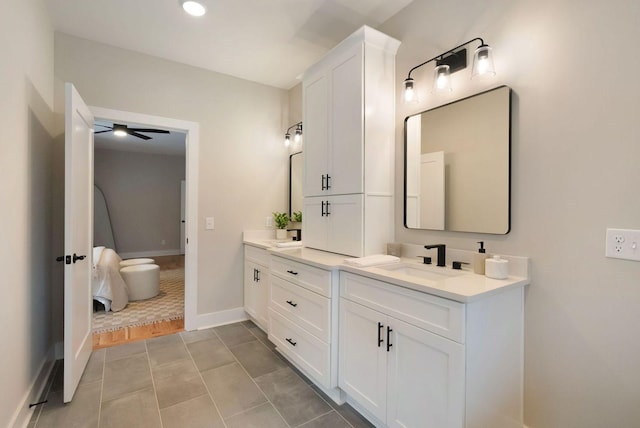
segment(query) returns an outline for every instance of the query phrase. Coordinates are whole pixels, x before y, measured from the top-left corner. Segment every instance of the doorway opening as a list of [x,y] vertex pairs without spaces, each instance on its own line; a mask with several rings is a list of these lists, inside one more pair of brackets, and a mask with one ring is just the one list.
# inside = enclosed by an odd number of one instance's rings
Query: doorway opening
[[[129,302],[125,308],[114,312],[94,312],[94,349],[160,335],[173,333],[182,329],[191,330],[196,327],[197,277],[197,182],[198,123],[95,107],[90,107],[95,117],[95,137],[95,170],[96,184],[109,187],[116,183],[123,191],[119,198],[111,192],[111,199],[118,204],[116,219],[110,213],[115,210],[107,204],[107,217],[112,227],[111,221],[116,220],[114,239],[110,241],[102,236],[109,227],[95,229],[94,246],[99,246],[103,242],[111,242],[116,259],[153,258],[153,263],[159,267],[159,293],[153,297]],[[124,128],[126,132],[125,138],[112,137],[113,132]],[[151,240],[146,243],[132,244],[134,238]],[[147,180],[146,185],[135,185],[132,180]],[[130,278],[121,270],[124,283],[131,282]],[[160,194],[163,180],[168,192]],[[138,190],[127,189],[127,181]],[[151,210],[147,214],[140,215],[142,209]],[[96,223],[98,220],[98,202],[96,202]],[[119,164],[119,168],[110,169],[110,165]],[[128,166],[129,172],[123,172],[122,166]],[[176,308],[183,300],[184,306]],[[108,143],[116,146],[107,148]],[[147,228],[146,234],[140,230]],[[103,140],[104,134],[110,134]],[[131,216],[127,216],[129,207]]]

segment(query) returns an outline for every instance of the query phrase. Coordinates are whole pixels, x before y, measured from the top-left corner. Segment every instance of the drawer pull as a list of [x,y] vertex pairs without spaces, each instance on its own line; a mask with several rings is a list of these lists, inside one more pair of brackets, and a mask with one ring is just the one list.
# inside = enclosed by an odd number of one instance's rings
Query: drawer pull
[[291,301],[292,300],[288,300],[285,302],[294,307],[297,307],[298,304]]
[[292,346],[296,346],[297,342],[295,342],[291,339],[289,338],[284,339],[292,345]]
[[287,270],[287,272],[293,275],[298,275],[298,272],[293,271],[291,270]]
[[390,342],[390,333],[394,331],[389,327],[387,327],[387,352],[389,352],[390,348],[393,346]]
[[256,282],[259,282],[260,280],[260,270],[256,269]]
[[382,323],[378,322],[378,347],[380,347],[381,343],[385,342],[384,341],[381,337],[381,331],[383,327],[384,327]]

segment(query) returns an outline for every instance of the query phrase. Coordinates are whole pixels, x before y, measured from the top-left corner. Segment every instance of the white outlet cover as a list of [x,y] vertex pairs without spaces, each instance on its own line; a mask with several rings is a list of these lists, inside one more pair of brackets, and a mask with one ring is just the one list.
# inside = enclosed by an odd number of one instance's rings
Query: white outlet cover
[[214,217],[206,217],[205,228],[207,230],[213,230],[214,228]]
[[623,259],[627,260],[640,261],[640,230],[607,228],[606,232],[605,253],[605,257]]

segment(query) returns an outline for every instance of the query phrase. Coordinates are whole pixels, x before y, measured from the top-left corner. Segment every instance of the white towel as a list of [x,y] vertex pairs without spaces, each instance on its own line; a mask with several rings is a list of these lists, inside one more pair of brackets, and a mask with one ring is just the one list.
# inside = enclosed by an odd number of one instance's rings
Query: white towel
[[303,246],[302,241],[287,241],[283,242],[280,242],[276,243],[276,247],[282,248],[301,247]]
[[379,265],[399,262],[401,258],[395,257],[397,256],[378,254],[380,255],[374,255],[358,258],[345,259],[345,263],[353,266],[360,267],[367,267]]

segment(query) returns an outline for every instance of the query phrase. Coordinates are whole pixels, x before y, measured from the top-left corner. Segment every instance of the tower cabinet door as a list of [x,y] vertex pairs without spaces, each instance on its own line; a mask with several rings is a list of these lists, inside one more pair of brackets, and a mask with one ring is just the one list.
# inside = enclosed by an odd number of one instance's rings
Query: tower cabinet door
[[464,346],[455,342],[393,318],[389,316],[389,324],[393,330],[391,338],[392,347],[388,359],[387,423],[389,427],[440,427],[455,428],[464,426],[464,405],[465,377]]
[[327,233],[328,239],[327,250],[333,252],[358,257],[363,256],[364,246],[363,232],[364,222],[363,201],[364,197],[361,193],[352,195],[344,195],[327,197],[328,207],[324,209],[329,213],[326,217],[328,220],[328,229]]
[[323,215],[325,212],[325,206],[327,199],[322,197],[304,197],[304,204],[303,241],[306,247],[323,250],[327,250],[327,216]]
[[347,194],[364,192],[364,138],[363,134],[365,115],[363,108],[363,45],[358,45],[336,58],[330,69],[330,117],[329,160],[329,194]]
[[328,172],[328,146],[329,128],[328,79],[326,74],[320,73],[304,81],[303,90],[304,163],[304,196],[316,196],[328,194],[326,190],[326,176]]
[[386,419],[387,358],[386,343],[386,316],[376,311],[342,298],[340,302],[339,345],[339,387],[357,401],[360,405],[382,421]]

